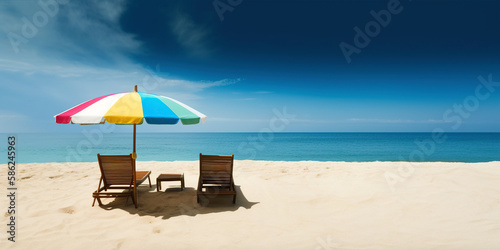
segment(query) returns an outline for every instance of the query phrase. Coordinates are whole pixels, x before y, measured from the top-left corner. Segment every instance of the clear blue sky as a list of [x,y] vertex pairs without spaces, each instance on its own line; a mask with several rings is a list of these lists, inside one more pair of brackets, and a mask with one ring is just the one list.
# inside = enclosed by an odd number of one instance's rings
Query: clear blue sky
[[286,111],[292,118],[278,131],[287,132],[427,132],[439,127],[446,131],[500,132],[500,86],[494,86],[500,79],[500,1],[382,1],[242,0],[110,1],[42,0],[46,6],[32,0],[5,0],[0,3],[0,113],[2,133],[37,132],[80,132],[82,125],[55,125],[54,115],[85,101],[106,94],[131,91],[136,83],[141,91],[155,93],[174,98],[191,106],[208,116],[206,124],[193,126],[140,126],[140,132],[212,132],[267,131],[276,113],[272,110]]

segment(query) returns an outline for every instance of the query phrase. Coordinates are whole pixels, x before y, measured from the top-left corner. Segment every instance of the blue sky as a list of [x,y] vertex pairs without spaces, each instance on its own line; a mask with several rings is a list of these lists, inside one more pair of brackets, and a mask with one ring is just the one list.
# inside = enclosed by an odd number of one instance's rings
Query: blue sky
[[[335,1],[285,0],[263,1],[254,0],[98,1],[52,0],[32,1],[5,0],[0,3],[0,112],[2,133],[40,132],[80,132],[83,126],[55,124],[54,115],[85,101],[106,94],[131,91],[136,83],[140,90],[172,97],[189,105],[208,116],[206,124],[193,126],[141,126],[139,132],[254,132],[274,130],[279,132],[430,132],[437,128],[450,132],[500,132],[500,60],[500,1]],[[283,112],[288,114],[287,122],[277,129],[269,123]],[[128,127],[120,127],[116,131],[129,131]]]

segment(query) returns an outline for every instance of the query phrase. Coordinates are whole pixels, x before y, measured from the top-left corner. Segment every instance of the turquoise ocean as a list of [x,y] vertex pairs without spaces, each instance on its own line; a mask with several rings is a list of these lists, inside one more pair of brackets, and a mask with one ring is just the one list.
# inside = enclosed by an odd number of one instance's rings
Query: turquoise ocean
[[[137,147],[138,161],[186,161],[198,160],[200,153],[207,154],[234,155],[237,160],[301,161],[340,161],[355,162],[378,161],[412,161],[479,162],[500,161],[500,133],[447,133],[438,138],[431,133],[137,133]],[[16,163],[75,162],[97,162],[97,154],[130,154],[132,150],[132,133],[54,133],[50,134],[18,133],[19,134],[2,134],[5,142],[1,150],[7,163],[7,136],[12,135],[16,137]]]

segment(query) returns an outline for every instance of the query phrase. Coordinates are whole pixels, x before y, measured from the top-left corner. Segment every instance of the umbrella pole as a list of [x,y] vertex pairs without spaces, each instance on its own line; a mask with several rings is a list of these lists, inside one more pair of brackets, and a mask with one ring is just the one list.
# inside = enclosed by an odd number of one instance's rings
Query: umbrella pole
[[136,157],[136,124],[133,124],[133,156],[135,160]]
[[[136,124],[133,124],[133,158],[136,159]],[[134,91],[137,92],[137,85],[134,86]]]

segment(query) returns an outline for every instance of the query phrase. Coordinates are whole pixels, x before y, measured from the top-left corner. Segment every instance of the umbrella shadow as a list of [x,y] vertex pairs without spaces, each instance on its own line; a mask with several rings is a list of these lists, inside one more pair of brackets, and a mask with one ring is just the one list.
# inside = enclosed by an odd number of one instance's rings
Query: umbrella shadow
[[191,187],[186,187],[183,191],[178,188],[169,188],[164,191],[156,192],[156,184],[152,188],[140,187],[138,194],[138,208],[135,207],[130,199],[127,202],[126,198],[116,198],[104,205],[99,207],[108,210],[120,209],[132,214],[142,216],[147,216],[162,217],[162,219],[168,219],[174,217],[186,215],[189,216],[194,216],[213,213],[226,212],[233,212],[241,208],[250,209],[260,202],[254,202],[248,201],[242,191],[240,186],[234,186],[237,193],[235,205],[232,202],[232,197],[220,196],[201,200],[202,205],[198,204],[197,199],[197,190]]

